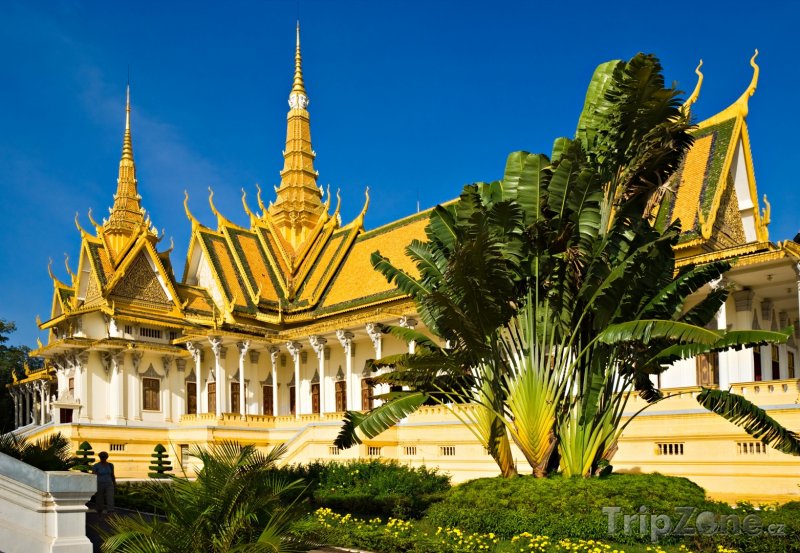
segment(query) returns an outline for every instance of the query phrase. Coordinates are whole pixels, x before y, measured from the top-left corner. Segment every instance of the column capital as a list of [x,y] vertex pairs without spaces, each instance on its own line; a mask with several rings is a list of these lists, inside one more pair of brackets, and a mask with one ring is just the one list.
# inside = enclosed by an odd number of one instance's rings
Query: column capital
[[215,337],[213,336],[208,338],[211,345],[212,350],[215,356],[219,359],[222,353],[223,348],[222,344],[224,340],[220,337]]
[[399,321],[399,326],[401,327],[413,329],[418,323],[417,319],[407,316],[402,316]]
[[317,355],[318,357],[324,355],[324,349],[327,339],[321,336],[317,335],[313,335],[309,337],[309,341],[311,346]]
[[274,346],[270,346],[268,351],[270,355],[271,363],[273,367],[273,368],[277,366],[278,358],[278,357],[280,353],[280,348],[276,346],[272,345]]
[[346,330],[340,329],[336,331],[336,335],[338,340],[344,349],[349,351],[352,345],[352,341],[354,337],[353,333]]
[[382,338],[382,325],[379,323],[366,323],[366,329],[367,333],[376,349],[378,348]]
[[172,365],[173,357],[169,355],[164,355],[166,356],[162,356],[162,365],[164,370],[165,376],[168,376]]
[[134,373],[138,373],[139,367],[144,354],[142,351],[131,351],[132,355],[131,357],[134,370]]
[[183,372],[185,371],[186,363],[186,359],[182,358],[183,357],[179,357],[175,359],[176,367],[178,371],[179,372]]
[[295,362],[298,360],[301,351],[303,347],[302,343],[295,341],[288,341],[286,344],[287,351],[289,352]]
[[200,361],[201,349],[200,345],[196,342],[186,342],[186,347],[194,359],[196,363]]
[[243,360],[248,351],[250,347],[250,340],[245,340],[236,343],[237,350],[239,351],[240,359]]

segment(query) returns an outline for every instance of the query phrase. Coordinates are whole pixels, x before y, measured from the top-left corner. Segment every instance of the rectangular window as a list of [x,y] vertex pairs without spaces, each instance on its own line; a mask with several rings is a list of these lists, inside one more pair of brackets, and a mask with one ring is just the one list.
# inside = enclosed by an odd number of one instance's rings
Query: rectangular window
[[162,332],[160,329],[156,329],[144,327],[139,328],[139,333],[140,337],[162,339]]
[[207,412],[216,413],[216,382],[211,382],[207,384],[208,408]]
[[169,333],[169,340],[172,341],[176,340],[177,339],[179,335],[178,331],[172,330]]
[[125,325],[124,330],[124,334],[131,335],[133,335],[134,334],[133,327],[132,325]]
[[143,410],[149,410],[156,411],[160,410],[160,380],[153,378],[143,378]]
[[696,358],[697,384],[699,386],[708,386],[718,384],[719,378],[719,354],[715,352],[711,353],[698,355]]
[[240,413],[240,390],[238,382],[231,382],[231,413]]
[[187,409],[186,414],[195,414],[198,412],[197,407],[197,388],[195,382],[186,382],[187,390]]
[[114,452],[121,452],[125,451],[126,447],[126,444],[122,443],[110,443],[109,446],[109,451]]
[[767,453],[767,445],[759,441],[748,441],[744,442],[737,442],[737,453],[741,455],[762,455]]
[[684,443],[657,443],[658,453],[660,455],[668,455],[672,456],[677,455],[684,455]]
[[320,387],[319,383],[315,383],[311,385],[312,413],[319,414],[320,412]]
[[788,379],[792,379],[796,378],[795,373],[795,354],[791,351],[787,351],[788,371]]
[[336,409],[337,412],[344,412],[346,409],[346,383],[344,380],[335,382],[335,387]]
[[367,451],[367,455],[371,457],[379,457],[381,454],[381,447],[372,446],[368,446]]
[[771,379],[780,379],[780,348],[776,345],[771,345],[771,360],[772,372]]
[[455,456],[455,450],[456,450],[455,446],[440,446],[440,456]]
[[179,449],[180,447],[180,461],[181,467],[185,467],[189,460],[190,453],[189,452],[189,444],[180,444]]
[[340,454],[340,450],[338,447],[334,446],[329,446],[329,455],[334,456],[339,456]]
[[263,414],[268,415],[275,416],[274,410],[273,399],[273,387],[269,385],[262,386],[263,402]]
[[417,453],[417,447],[415,446],[404,446],[403,451],[404,451],[404,455],[409,456],[415,456]]
[[756,347],[753,351],[754,369],[754,381],[761,381],[762,379],[761,353],[760,347]]
[[362,378],[361,383],[362,410],[366,411],[372,409],[374,404],[373,391],[373,380],[368,378]]
[[70,395],[74,398],[74,377],[70,377],[68,381],[68,391]]
[[296,413],[296,401],[295,386],[289,386],[288,388],[289,392],[289,396],[290,414],[295,415]]

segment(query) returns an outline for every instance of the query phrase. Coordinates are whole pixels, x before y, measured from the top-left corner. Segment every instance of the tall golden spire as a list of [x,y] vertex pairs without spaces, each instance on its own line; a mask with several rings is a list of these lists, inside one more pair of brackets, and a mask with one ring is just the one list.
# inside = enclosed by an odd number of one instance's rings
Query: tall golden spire
[[136,171],[133,153],[130,124],[130,86],[128,85],[126,95],[126,119],[121,160],[120,159],[116,194],[114,196],[114,203],[111,209],[109,219],[103,224],[104,232],[109,239],[109,244],[116,253],[124,246],[128,239],[144,222],[144,213],[140,204],[141,197],[139,196],[137,188]]
[[287,127],[286,146],[284,152],[284,167],[281,172],[281,184],[276,190],[277,196],[275,201],[268,209],[270,216],[285,238],[295,249],[304,242],[325,212],[325,207],[321,200],[323,191],[317,186],[317,173],[314,167],[315,152],[312,150],[308,107],[309,101],[304,84],[302,69],[302,59],[300,45],[300,27],[298,22],[297,26],[294,79],[289,98],[289,111],[287,115]]

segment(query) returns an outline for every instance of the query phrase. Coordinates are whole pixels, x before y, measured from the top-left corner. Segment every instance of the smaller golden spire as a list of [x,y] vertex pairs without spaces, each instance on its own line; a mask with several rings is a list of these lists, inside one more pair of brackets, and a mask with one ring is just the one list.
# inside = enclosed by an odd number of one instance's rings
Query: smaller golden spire
[[133,152],[131,135],[130,124],[130,115],[131,111],[130,102],[130,85],[128,84],[126,88],[126,119],[123,143],[123,147],[122,160],[127,160],[133,163]]
[[302,67],[302,60],[300,40],[300,24],[297,20],[296,33],[296,44],[295,65],[295,69],[293,85],[291,92],[306,95],[303,78]]
[[695,70],[698,77],[697,83],[694,90],[689,97],[684,103],[683,108],[684,113],[688,113],[692,105],[696,102],[699,97],[704,78],[703,74],[700,70],[703,64],[702,58]]

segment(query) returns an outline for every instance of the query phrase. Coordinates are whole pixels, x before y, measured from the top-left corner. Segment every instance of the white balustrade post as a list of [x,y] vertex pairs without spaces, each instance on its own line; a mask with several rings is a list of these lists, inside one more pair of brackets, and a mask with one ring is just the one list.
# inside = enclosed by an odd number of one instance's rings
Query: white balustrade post
[[277,370],[278,358],[280,350],[277,346],[271,346],[269,350],[271,362],[272,380],[272,396],[273,416],[278,416],[280,413],[278,403],[278,379]]
[[246,415],[245,379],[245,358],[250,346],[250,341],[244,341],[236,343],[239,353],[239,406],[240,416],[243,420]]
[[286,345],[288,351],[292,357],[294,362],[295,398],[295,413],[298,418],[301,413],[300,404],[301,395],[300,394],[301,385],[300,387],[300,353],[303,346],[300,342],[294,341],[290,341],[286,343]]
[[40,424],[43,425],[47,423],[47,410],[48,398],[49,400],[47,389],[49,386],[47,380],[42,380],[39,385],[39,392],[41,397],[40,410],[41,410],[40,417]]
[[354,386],[352,384],[352,342],[354,335],[352,332],[341,329],[336,331],[336,335],[344,351],[345,357],[346,372],[345,376],[346,390],[346,410],[353,410],[353,390]]

